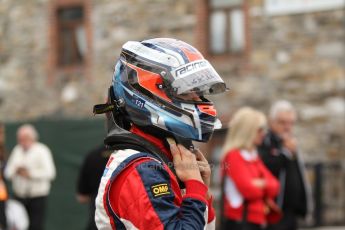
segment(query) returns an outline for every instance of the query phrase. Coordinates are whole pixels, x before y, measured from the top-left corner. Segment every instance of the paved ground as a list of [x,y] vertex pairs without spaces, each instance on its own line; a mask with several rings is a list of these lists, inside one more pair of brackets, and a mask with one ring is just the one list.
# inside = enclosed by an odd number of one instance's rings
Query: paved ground
[[326,227],[311,228],[304,228],[299,230],[345,230],[345,226],[339,226],[335,227],[331,226],[324,226]]

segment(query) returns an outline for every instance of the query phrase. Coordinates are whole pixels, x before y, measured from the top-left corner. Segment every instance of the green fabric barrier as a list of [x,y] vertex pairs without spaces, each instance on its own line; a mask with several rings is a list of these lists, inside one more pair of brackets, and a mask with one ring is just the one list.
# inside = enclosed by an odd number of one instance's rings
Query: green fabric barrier
[[[57,176],[52,186],[48,201],[48,208],[46,216],[46,229],[50,230],[71,229],[85,229],[88,219],[88,205],[79,204],[76,200],[76,183],[80,166],[85,155],[92,149],[104,141],[105,131],[104,119],[95,119],[89,120],[45,120],[30,122],[30,124],[34,125],[38,131],[40,136],[39,141],[45,144],[51,149],[56,167],[57,171]],[[16,129],[24,123],[9,123],[4,125],[6,126],[6,146],[9,154],[16,144]],[[10,183],[8,184],[9,191],[11,189]]]

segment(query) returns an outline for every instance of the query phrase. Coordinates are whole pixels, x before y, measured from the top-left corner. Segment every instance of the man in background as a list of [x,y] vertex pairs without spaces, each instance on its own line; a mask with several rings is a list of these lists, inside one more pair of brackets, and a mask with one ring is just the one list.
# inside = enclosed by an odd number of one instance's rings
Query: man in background
[[108,160],[110,155],[111,155],[112,151],[107,150],[104,145],[101,145],[87,154],[80,169],[78,181],[77,186],[77,200],[81,203],[89,203],[89,219],[88,224],[86,230],[97,230],[94,218],[95,214],[95,199],[97,195],[99,185],[103,172]]
[[268,229],[273,230],[293,230],[297,229],[297,217],[305,217],[308,210],[310,196],[307,196],[307,189],[308,187],[304,175],[304,166],[300,158],[297,146],[297,141],[293,134],[293,129],[297,118],[295,110],[291,103],[287,101],[282,100],[273,104],[270,110],[269,117],[269,123],[270,129],[264,140],[263,144],[258,149],[262,159],[267,167],[272,173],[280,181],[281,191],[277,198],[277,203],[282,209],[284,214],[282,220],[277,225],[268,226]]
[[18,129],[17,134],[17,139],[18,145],[16,145],[11,154],[6,165],[4,174],[7,179],[12,181],[13,191],[16,199],[24,205],[29,217],[29,230],[40,230],[44,229],[44,224],[46,205],[46,200],[50,190],[51,182],[55,177],[56,172],[55,167],[50,149],[45,145],[38,142],[38,134],[35,128],[31,125],[25,124]]

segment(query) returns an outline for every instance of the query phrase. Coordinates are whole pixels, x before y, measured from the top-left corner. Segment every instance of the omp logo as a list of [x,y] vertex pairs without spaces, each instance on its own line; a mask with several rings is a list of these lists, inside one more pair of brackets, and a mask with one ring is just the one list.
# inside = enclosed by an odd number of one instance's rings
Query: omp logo
[[176,70],[175,71],[175,76],[177,77],[184,74],[204,67],[207,66],[207,62],[206,60],[202,60],[200,61],[196,61],[188,64],[181,67]]
[[154,197],[156,197],[164,195],[170,194],[169,188],[167,184],[165,183],[161,184],[159,184],[151,186],[151,190]]

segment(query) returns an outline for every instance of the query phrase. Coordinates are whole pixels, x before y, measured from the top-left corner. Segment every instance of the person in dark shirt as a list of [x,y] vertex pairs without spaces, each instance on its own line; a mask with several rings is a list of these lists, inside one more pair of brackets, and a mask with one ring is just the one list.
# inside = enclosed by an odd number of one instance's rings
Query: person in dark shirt
[[80,169],[78,181],[77,186],[77,200],[81,203],[89,203],[89,220],[86,230],[97,230],[94,219],[95,211],[95,199],[97,195],[99,184],[105,167],[110,156],[112,152],[106,149],[104,145],[101,145],[87,154]]
[[310,210],[310,198],[307,194],[308,187],[304,176],[304,166],[300,159],[297,147],[297,141],[293,134],[293,128],[296,121],[296,113],[290,102],[286,101],[279,101],[272,105],[269,116],[270,120],[269,122],[270,128],[262,144],[258,149],[260,156],[267,167],[280,182],[281,190],[277,198],[277,203],[282,209],[284,214],[282,220],[277,224],[273,225],[269,225],[267,229],[272,230],[294,230],[298,228],[297,221],[297,217],[305,217]]

